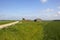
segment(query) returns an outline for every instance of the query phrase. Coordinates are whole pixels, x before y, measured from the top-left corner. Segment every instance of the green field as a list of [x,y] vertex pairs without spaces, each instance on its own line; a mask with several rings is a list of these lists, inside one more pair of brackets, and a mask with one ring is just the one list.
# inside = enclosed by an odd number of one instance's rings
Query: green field
[[14,20],[0,20],[0,25],[5,24],[12,22],[14,22]]
[[47,24],[44,28],[44,36],[45,34],[44,40],[60,40],[60,21],[52,21],[52,22]]
[[57,22],[53,21],[40,22],[26,21],[22,21],[22,23],[19,23],[15,25],[9,26],[11,27],[1,29],[0,32],[0,40],[60,40],[60,21],[55,21]]

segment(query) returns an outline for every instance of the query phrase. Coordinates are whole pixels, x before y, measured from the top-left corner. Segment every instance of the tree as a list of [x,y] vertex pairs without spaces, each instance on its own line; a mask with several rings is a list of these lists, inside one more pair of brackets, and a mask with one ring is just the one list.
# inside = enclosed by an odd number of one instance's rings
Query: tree
[[36,22],[38,20],[36,19],[33,21]]
[[25,18],[22,18],[22,20],[25,20]]

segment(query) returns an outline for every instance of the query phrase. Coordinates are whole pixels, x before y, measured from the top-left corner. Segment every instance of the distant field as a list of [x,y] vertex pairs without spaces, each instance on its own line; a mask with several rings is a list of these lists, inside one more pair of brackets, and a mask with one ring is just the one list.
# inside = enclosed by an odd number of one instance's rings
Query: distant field
[[40,22],[26,21],[22,21],[22,23],[19,22],[18,24],[10,26],[10,27],[2,29],[1,31],[0,29],[0,40],[60,40],[60,22],[58,21],[54,22],[56,21],[48,21],[50,22],[46,21],[44,22]]
[[11,23],[9,22],[14,22],[14,20],[0,20],[0,25],[2,24]]

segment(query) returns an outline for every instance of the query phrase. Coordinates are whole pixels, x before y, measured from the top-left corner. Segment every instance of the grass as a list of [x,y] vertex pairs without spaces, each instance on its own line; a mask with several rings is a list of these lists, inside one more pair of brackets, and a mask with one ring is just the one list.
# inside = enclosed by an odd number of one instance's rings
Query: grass
[[60,40],[60,21],[52,21],[51,23],[47,24],[44,28],[44,36],[45,34],[44,40]]
[[5,24],[12,22],[14,22],[14,20],[0,20],[0,25]]
[[1,31],[0,29],[0,40],[43,40],[43,34],[44,36],[43,29],[42,25],[38,25],[42,23],[38,22],[35,22],[31,21],[25,22],[27,21],[23,21],[23,23],[19,23],[15,25],[10,26],[12,27],[2,29]]
[[0,40],[60,40],[60,22],[58,21],[54,22],[56,21],[52,21],[48,22],[47,21],[45,22],[40,22],[26,21],[22,21],[22,23],[19,23],[15,25],[9,26],[11,27],[5,28],[0,30]]

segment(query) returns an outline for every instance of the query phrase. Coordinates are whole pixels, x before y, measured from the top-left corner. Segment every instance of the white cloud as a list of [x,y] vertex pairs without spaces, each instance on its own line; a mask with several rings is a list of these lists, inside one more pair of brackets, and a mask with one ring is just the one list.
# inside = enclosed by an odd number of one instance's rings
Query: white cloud
[[40,0],[42,3],[46,3],[48,0]]
[[55,17],[60,16],[60,11],[59,11],[54,15]]
[[55,10],[51,8],[46,8],[48,9],[41,10],[40,13],[53,13]]
[[52,12],[55,10],[53,9],[47,8],[46,11],[47,13]]
[[60,9],[60,6],[57,8]]
[[54,15],[55,17],[59,15],[57,14]]
[[59,16],[60,15],[60,11],[58,11]]
[[51,19],[60,19],[60,11],[55,12],[54,10],[55,13],[50,15],[48,18]]

